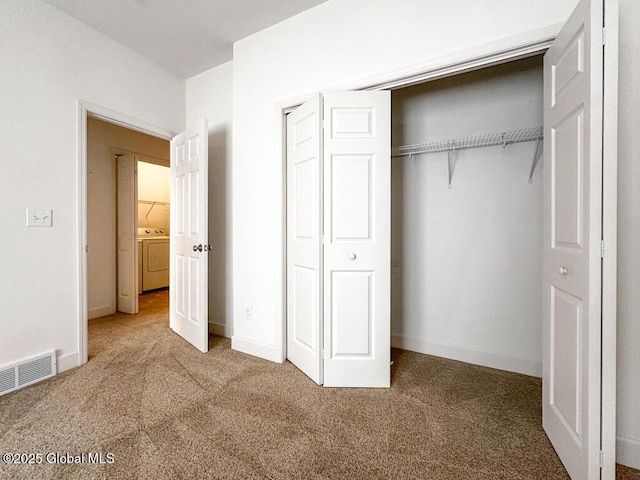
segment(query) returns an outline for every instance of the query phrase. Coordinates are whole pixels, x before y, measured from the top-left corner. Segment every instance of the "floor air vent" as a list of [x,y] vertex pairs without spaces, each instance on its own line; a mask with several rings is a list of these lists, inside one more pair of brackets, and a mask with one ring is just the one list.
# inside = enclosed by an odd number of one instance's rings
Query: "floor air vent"
[[56,359],[55,350],[6,365],[0,367],[0,396],[10,392],[53,376],[56,374]]

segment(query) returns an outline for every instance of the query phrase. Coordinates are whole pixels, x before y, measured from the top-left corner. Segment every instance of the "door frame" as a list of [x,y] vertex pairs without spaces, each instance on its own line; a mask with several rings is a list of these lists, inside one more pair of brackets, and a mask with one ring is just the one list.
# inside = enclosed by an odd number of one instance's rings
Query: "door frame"
[[145,121],[108,108],[79,99],[76,101],[77,121],[77,157],[76,170],[77,174],[76,195],[77,202],[76,206],[77,216],[76,220],[77,246],[77,274],[78,282],[77,289],[78,293],[77,312],[78,324],[77,335],[77,366],[82,365],[88,361],[88,296],[87,273],[87,190],[87,129],[88,117],[92,117],[132,130],[169,141],[175,136],[173,132]]
[[[617,141],[612,141],[605,130],[603,141],[603,180],[602,235],[606,250],[602,260],[602,323],[601,432],[603,455],[603,479],[615,476],[616,383],[617,221],[617,162],[610,161],[617,158]],[[545,53],[562,28],[564,22],[552,27],[525,33],[486,45],[453,54],[399,71],[387,71],[372,78],[352,83],[333,85],[319,90],[393,90],[429,81],[448,77]],[[280,158],[281,185],[276,200],[276,210],[282,213],[282,218],[286,219],[286,115],[314,93],[308,92],[279,103],[276,107],[274,123],[278,140],[276,156]],[[276,333],[275,351],[281,363],[286,360],[286,336],[287,332],[286,303],[287,299],[286,256],[286,221],[283,221],[279,234],[281,248],[277,253],[276,264],[282,266],[275,279],[276,291],[280,293],[276,308],[276,318],[280,318],[280,331]],[[603,128],[613,122],[617,124],[617,107],[608,111],[606,105],[617,105],[617,96],[605,95]],[[605,15],[607,31],[617,31],[618,15]],[[605,82],[617,84],[617,73],[605,68]],[[617,39],[606,43],[604,47],[610,58],[617,49]],[[616,119],[610,118],[613,111]]]

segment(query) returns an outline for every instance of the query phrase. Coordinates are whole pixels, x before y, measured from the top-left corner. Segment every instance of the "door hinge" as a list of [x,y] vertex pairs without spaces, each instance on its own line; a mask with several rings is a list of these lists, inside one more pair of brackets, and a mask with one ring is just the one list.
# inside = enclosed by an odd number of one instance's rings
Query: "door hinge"
[[321,352],[321,358],[324,359],[325,357],[325,352],[324,348]]
[[88,245],[89,244],[85,245],[85,252],[88,253],[89,249],[88,250]]
[[599,452],[599,464],[600,468],[603,468],[604,464],[603,457],[603,452],[601,449]]
[[321,235],[321,244],[324,245],[325,243],[325,236],[323,235]]
[[606,43],[606,29],[607,28],[603,27],[602,32],[602,44],[605,45]]
[[604,240],[601,240],[601,258],[604,258]]

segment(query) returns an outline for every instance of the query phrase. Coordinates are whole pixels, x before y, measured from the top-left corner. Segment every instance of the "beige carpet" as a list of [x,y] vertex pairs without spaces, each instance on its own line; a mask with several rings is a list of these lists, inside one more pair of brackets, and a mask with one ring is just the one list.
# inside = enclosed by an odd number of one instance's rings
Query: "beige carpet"
[[[115,315],[90,322],[90,359],[87,365],[0,398],[0,452],[79,454],[92,452],[113,453],[114,464],[0,465],[0,478],[113,479],[127,478],[172,479],[236,478],[242,479],[564,479],[569,478],[540,427],[541,382],[537,379],[395,349],[391,390],[320,388],[290,364],[279,365],[230,350],[230,340],[211,336],[209,353],[201,354],[168,329],[166,290],[144,295],[141,300],[142,313],[136,316]],[[640,471],[618,468],[618,479],[640,480]]]

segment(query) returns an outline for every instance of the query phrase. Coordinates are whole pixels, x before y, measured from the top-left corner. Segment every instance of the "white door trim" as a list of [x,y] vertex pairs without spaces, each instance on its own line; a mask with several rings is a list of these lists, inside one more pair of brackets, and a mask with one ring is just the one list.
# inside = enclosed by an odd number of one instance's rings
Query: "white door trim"
[[87,274],[87,145],[87,118],[91,116],[107,122],[169,141],[175,134],[168,130],[150,123],[104,107],[77,98],[76,106],[77,114],[77,127],[76,208],[77,214],[76,221],[77,243],[76,247],[77,257],[78,298],[77,305],[78,332],[77,343],[77,364],[68,366],[70,367],[82,365],[88,361],[88,327]]
[[[617,311],[617,228],[618,134],[617,130],[618,122],[618,35],[609,35],[605,33],[604,58],[603,138],[602,195],[602,236],[604,244],[604,253],[602,261],[602,297],[601,304],[602,312],[601,383],[602,387],[601,410],[601,431],[603,459],[602,479],[615,478],[616,462],[616,409]],[[619,32],[619,1],[605,1],[604,20],[605,32]],[[615,88],[607,88],[608,85],[615,85]],[[609,67],[614,64],[616,68]]]

